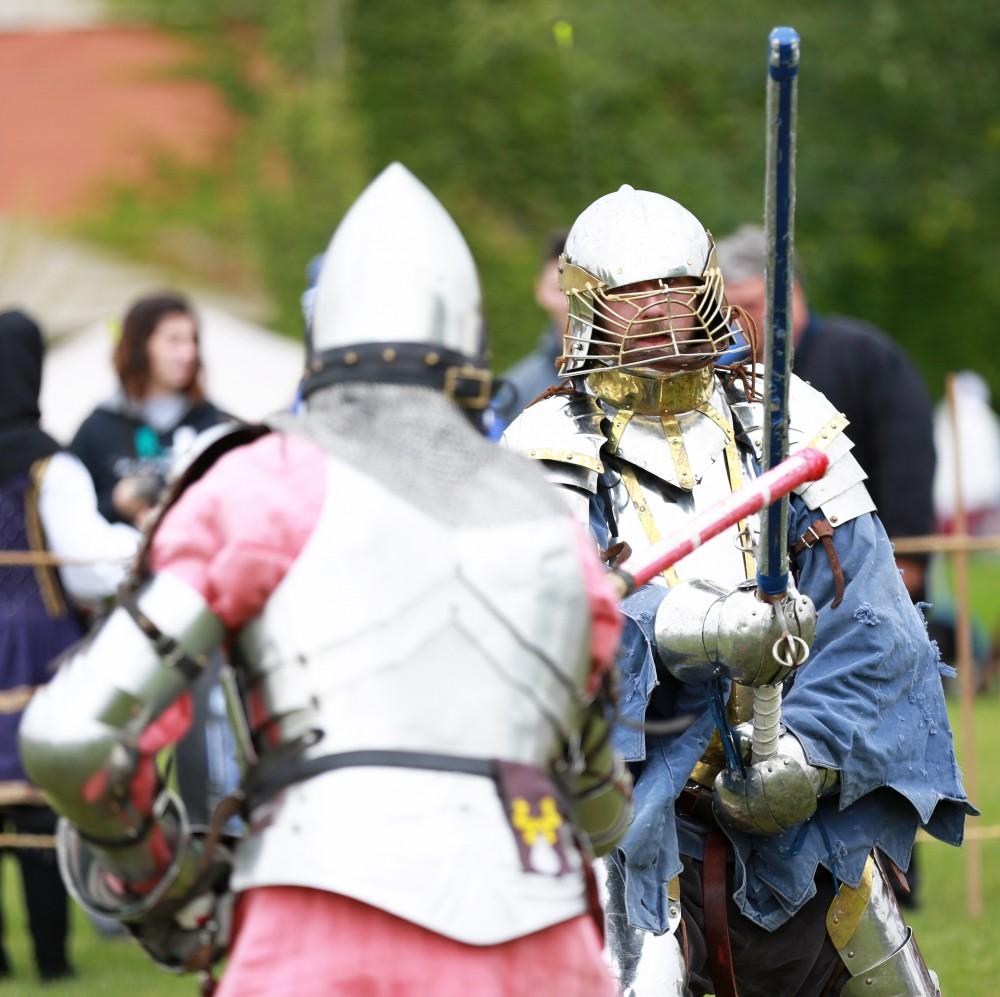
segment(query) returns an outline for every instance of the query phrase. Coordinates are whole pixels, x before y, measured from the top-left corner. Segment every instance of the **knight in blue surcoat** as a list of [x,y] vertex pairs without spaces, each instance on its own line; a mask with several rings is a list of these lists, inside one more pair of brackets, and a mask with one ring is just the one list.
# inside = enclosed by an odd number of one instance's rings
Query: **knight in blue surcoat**
[[[817,446],[830,457],[825,476],[798,489],[791,499],[787,537],[795,585],[778,605],[760,602],[754,590],[759,519],[749,516],[625,599],[626,630],[619,657],[623,720],[614,737],[636,776],[635,815],[628,834],[606,863],[608,956],[626,995],[938,994],[938,988],[894,899],[889,879],[906,867],[918,828],[951,845],[961,844],[965,815],[975,814],[962,786],[940,680],[951,672],[930,642],[920,613],[910,602],[845,429],[847,421],[819,392],[793,377],[788,412],[790,451]],[[666,196],[625,186],[589,205],[572,226],[559,268],[570,311],[559,369],[562,386],[530,406],[506,431],[504,444],[540,462],[589,528],[608,563],[642,564],[662,538],[682,530],[688,519],[760,474],[764,429],[763,372],[747,349],[754,339],[751,318],[728,304],[711,234],[691,212]],[[687,716],[691,724],[680,734],[651,733],[657,721]],[[755,736],[771,723],[771,751],[758,754]],[[784,640],[809,651],[787,659],[777,650]],[[776,690],[772,716],[762,716],[767,688]]]

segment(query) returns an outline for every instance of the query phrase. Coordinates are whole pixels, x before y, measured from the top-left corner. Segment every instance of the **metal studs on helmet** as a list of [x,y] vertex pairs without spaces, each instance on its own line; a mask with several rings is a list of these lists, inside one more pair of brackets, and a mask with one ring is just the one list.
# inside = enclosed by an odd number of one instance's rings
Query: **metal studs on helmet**
[[567,377],[588,371],[626,369],[661,377],[670,375],[658,367],[669,361],[670,372],[702,366],[722,355],[733,340],[732,311],[727,304],[712,236],[691,212],[666,196],[625,186],[597,200],[580,215],[572,227],[560,265],[560,285],[568,297],[570,317],[565,334],[560,376]]

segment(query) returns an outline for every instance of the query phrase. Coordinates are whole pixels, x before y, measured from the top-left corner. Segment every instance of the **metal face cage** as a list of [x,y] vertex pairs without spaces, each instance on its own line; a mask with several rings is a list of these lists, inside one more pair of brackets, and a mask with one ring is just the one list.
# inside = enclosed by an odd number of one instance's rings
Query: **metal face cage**
[[713,245],[702,276],[658,278],[614,288],[562,256],[560,263],[560,285],[568,297],[570,315],[563,339],[563,352],[559,374],[564,377],[595,370],[629,369],[666,377],[680,370],[700,367],[722,355],[733,341],[733,309],[726,303],[723,280]]

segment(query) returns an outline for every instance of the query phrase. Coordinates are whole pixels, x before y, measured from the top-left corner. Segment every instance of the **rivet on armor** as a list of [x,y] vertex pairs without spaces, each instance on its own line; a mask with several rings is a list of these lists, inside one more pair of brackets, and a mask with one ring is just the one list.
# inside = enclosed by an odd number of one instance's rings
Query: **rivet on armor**
[[873,985],[874,981],[872,977],[866,977],[865,982],[866,986],[870,986]]
[[426,354],[425,363],[429,366],[433,366],[438,363],[440,358],[438,354],[434,352]]
[[830,520],[831,524],[835,524],[839,522],[839,517],[835,515],[830,517]]
[[345,354],[344,359],[345,364],[349,365],[353,365],[357,363],[359,358],[357,352],[351,351]]
[[839,915],[835,914],[832,919],[834,923],[839,923],[840,917],[839,919]]
[[853,958],[856,956],[855,955],[854,951],[848,951],[847,953],[847,957],[849,958]]
[[670,907],[669,910],[669,915],[672,917],[676,917],[678,912],[676,907]]
[[383,359],[387,362],[391,362],[395,360],[397,356],[397,351],[391,347],[383,350],[382,355]]
[[531,457],[536,457],[537,455],[537,450],[530,450],[528,454]]

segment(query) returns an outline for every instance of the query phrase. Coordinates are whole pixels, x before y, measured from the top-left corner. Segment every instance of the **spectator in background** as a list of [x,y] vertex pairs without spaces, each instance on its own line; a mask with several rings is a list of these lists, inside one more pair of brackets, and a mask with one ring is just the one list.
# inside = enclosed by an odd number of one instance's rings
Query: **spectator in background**
[[566,230],[550,235],[543,261],[534,286],[536,303],[549,317],[549,322],[535,348],[501,376],[507,387],[499,396],[493,407],[504,429],[531,401],[546,389],[558,383],[556,375],[556,361],[562,351],[562,339],[568,317],[567,299],[559,287],[559,259],[565,248]]
[[[42,793],[27,781],[16,746],[21,716],[35,690],[51,678],[50,661],[80,637],[84,631],[72,600],[91,601],[113,594],[138,543],[138,533],[129,526],[108,524],[98,513],[93,483],[85,468],[39,428],[39,400],[44,342],[36,324],[20,311],[0,313],[0,549],[6,552],[56,556],[89,562],[58,568],[41,563],[21,566],[0,565],[0,823],[21,834],[53,835],[56,820]],[[36,963],[41,978],[48,980],[73,975],[67,952],[67,898],[53,850],[41,848],[14,849],[20,866]],[[0,944],[0,976],[11,973],[7,956]]]
[[[962,371],[956,376],[954,389],[958,428],[962,499],[966,515],[968,532],[983,535],[1000,533],[1000,422],[990,403],[990,390],[984,379],[973,371]],[[939,460],[934,482],[934,505],[940,529],[944,532],[953,532],[956,504],[955,447],[951,415],[946,402],[941,402],[934,412],[934,439]]]
[[197,434],[221,421],[225,416],[203,395],[197,318],[189,302],[177,293],[165,292],[138,299],[127,312],[112,360],[121,385],[119,391],[87,417],[77,432],[70,447],[88,469],[96,487],[101,514],[111,521],[139,522],[155,503],[171,459],[189,447]]
[[[810,311],[804,288],[797,276],[793,281],[792,331],[795,345],[794,372],[828,397],[849,421],[855,456],[868,476],[867,485],[889,538],[932,534],[934,526],[932,494],[935,460],[931,402],[919,371],[900,346],[884,332],[857,319],[840,316],[821,317]],[[766,250],[765,234],[759,226],[746,225],[718,243],[718,254],[730,304],[745,308],[757,325],[759,338],[763,336],[766,293],[764,273]],[[895,559],[912,600],[923,601],[926,590],[926,556],[902,555]]]

